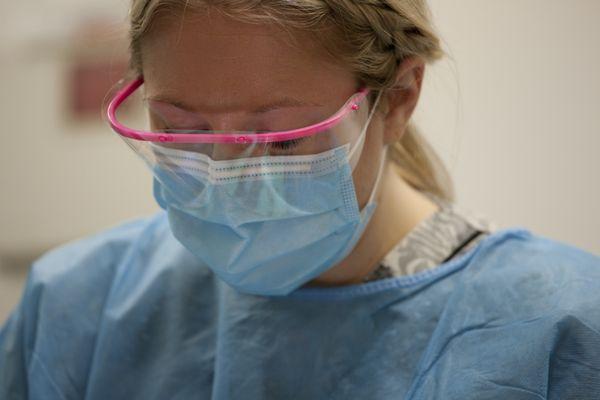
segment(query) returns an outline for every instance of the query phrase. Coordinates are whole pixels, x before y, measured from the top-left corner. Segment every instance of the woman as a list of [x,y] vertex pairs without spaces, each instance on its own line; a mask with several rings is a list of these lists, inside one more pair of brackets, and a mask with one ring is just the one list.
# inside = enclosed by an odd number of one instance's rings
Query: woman
[[[87,399],[350,399],[595,399],[600,397],[600,259],[579,250],[515,228],[496,232],[488,222],[474,220],[453,205],[450,184],[436,158],[409,123],[419,97],[426,64],[442,56],[423,1],[273,0],[269,1],[133,0],[131,11],[131,66],[136,78],[123,87],[107,108],[111,127],[146,161],[154,176],[154,196],[164,211],[149,219],[136,221],[52,251],[34,264],[21,304],[0,333],[0,398]],[[150,120],[149,132],[121,122],[118,111],[134,92],[142,92]]]

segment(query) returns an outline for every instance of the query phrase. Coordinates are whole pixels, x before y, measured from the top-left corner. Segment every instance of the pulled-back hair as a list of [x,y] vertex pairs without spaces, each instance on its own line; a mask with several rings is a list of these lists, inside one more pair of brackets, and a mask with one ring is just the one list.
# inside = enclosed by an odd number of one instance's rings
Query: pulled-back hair
[[[431,64],[443,56],[440,41],[433,29],[428,8],[424,0],[218,0],[132,0],[130,15],[130,66],[133,73],[141,75],[143,71],[141,52],[141,42],[155,20],[163,13],[200,12],[215,9],[232,18],[251,23],[275,23],[286,29],[300,30],[313,35],[327,53],[347,66],[361,83],[374,90],[394,89],[398,67],[408,57],[417,57]],[[452,202],[454,198],[452,181],[442,161],[412,123],[400,140],[391,147],[387,156],[396,164],[399,173],[410,185],[419,190]]]

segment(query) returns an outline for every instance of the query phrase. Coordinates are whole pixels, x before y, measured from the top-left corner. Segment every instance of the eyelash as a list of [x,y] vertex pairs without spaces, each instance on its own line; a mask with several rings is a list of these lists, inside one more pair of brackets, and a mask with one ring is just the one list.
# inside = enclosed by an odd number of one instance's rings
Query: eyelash
[[303,139],[294,139],[292,140],[276,142],[272,142],[268,143],[269,147],[274,148],[280,150],[287,150],[297,146],[302,140]]

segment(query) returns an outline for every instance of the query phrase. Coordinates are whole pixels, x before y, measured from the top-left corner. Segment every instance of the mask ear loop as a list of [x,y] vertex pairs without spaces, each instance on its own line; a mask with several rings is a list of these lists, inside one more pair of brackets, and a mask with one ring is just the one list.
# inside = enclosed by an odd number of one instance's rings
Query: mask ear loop
[[370,122],[374,114],[383,92],[381,90],[378,94],[373,106],[373,108],[369,115],[364,127],[361,132],[359,136],[358,141],[348,154],[348,158],[351,169],[353,171],[358,163],[361,154],[363,149],[367,130],[370,125]]
[[387,160],[388,147],[387,143],[383,149],[377,177],[367,204],[367,205],[373,203],[374,201],[375,196],[379,188],[382,178],[385,165]]
[[[379,102],[383,91],[380,91],[374,104],[373,109],[361,134],[359,139],[359,143],[352,149],[349,155],[350,162],[353,171],[358,161],[357,153],[360,157],[364,143],[368,126]],[[382,179],[384,168],[387,158],[388,143],[383,148],[380,163],[376,180],[367,203],[363,210],[373,203],[376,194],[379,188]],[[357,151],[360,146],[360,150],[358,153]]]

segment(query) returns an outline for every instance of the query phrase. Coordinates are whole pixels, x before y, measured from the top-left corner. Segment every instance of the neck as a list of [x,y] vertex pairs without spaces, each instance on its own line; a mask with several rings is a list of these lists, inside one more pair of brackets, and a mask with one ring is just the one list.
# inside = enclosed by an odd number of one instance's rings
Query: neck
[[413,229],[422,221],[434,214],[439,208],[435,203],[409,185],[388,165],[383,173],[380,192],[377,198],[378,206],[369,224],[366,228],[361,238],[351,253],[341,262],[310,282],[309,286],[339,286],[359,283],[374,270],[378,267],[380,261]]

